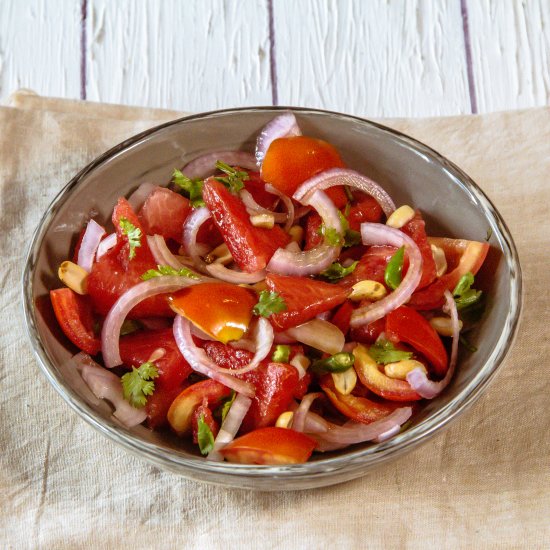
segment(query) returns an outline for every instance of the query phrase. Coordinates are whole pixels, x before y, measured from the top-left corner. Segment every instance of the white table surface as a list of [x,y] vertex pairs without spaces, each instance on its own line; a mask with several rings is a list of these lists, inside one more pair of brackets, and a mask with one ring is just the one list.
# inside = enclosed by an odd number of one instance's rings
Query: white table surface
[[193,111],[201,111],[236,106],[273,104],[318,107],[371,117],[394,116],[429,116],[478,113],[550,104],[550,0],[0,0],[0,101],[19,88],[29,88],[44,95]]

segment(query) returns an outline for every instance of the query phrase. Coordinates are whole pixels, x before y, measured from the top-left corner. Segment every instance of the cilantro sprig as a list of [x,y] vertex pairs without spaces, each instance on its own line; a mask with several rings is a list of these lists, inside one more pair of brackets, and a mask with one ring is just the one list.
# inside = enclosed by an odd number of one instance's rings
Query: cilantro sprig
[[345,208],[344,213],[339,212],[340,219],[344,236],[344,240],[343,247],[348,248],[360,244],[362,240],[360,232],[350,229],[348,218],[350,211],[350,204],[348,203]]
[[319,274],[330,281],[336,281],[341,279],[349,275],[354,271],[358,264],[358,261],[354,261],[350,266],[346,267],[342,266],[339,262],[335,262],[331,264],[328,268]]
[[204,182],[202,179],[191,179],[183,174],[180,170],[174,169],[172,176],[172,182],[182,191],[187,195],[193,207],[200,207],[205,205],[202,195],[202,193]]
[[131,260],[135,257],[136,253],[136,248],[141,247],[141,241],[142,233],[140,229],[132,224],[126,217],[121,217],[119,221],[119,227],[121,228],[123,235],[127,236],[129,247],[129,260]]
[[288,363],[289,361],[291,349],[289,345],[277,345],[272,355],[272,361],[277,362],[284,363]]
[[273,314],[282,312],[287,310],[287,305],[282,297],[278,293],[271,291],[263,290],[260,294],[258,303],[253,307],[253,313],[259,316],[268,317]]
[[132,367],[132,371],[125,374],[121,377],[124,398],[134,407],[141,408],[146,405],[148,396],[150,396],[154,393],[155,387],[153,380],[159,376],[156,366],[151,362],[142,363],[139,368]]
[[409,359],[413,356],[412,352],[407,352],[396,349],[392,343],[388,340],[380,339],[369,348],[368,352],[372,359],[379,364],[387,364]]
[[150,269],[146,271],[142,276],[141,274],[141,279],[144,281],[157,277],[166,276],[179,276],[186,277],[192,279],[199,280],[200,276],[191,270],[185,267],[179,270],[177,270],[170,266],[166,265],[157,265],[157,269]]
[[212,450],[214,446],[214,437],[212,432],[210,428],[206,422],[204,414],[201,414],[198,419],[197,424],[198,429],[197,432],[197,440],[201,454],[204,456],[209,454]]
[[318,234],[324,237],[325,243],[331,246],[339,246],[343,244],[343,238],[341,234],[334,228],[328,227],[323,223],[322,223],[318,230]]
[[249,174],[244,171],[240,171],[219,160],[215,164],[216,168],[227,175],[224,177],[216,177],[215,179],[225,185],[231,192],[235,194],[239,191],[244,188],[244,181],[249,180]]
[[471,287],[474,282],[474,276],[470,271],[461,277],[453,292],[457,308],[457,310],[462,310],[478,303],[482,295],[482,291],[473,289]]
[[232,389],[230,397],[221,405],[220,409],[220,413],[222,424],[225,419],[232,405],[236,398],[237,393],[233,390]]

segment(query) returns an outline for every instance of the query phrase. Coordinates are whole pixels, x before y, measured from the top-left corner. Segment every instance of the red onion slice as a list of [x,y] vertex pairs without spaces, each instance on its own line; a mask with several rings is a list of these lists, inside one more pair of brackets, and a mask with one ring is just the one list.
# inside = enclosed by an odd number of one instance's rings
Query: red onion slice
[[253,397],[255,393],[254,387],[249,383],[241,380],[231,375],[221,371],[219,367],[211,360],[203,349],[197,347],[194,342],[191,333],[190,322],[186,319],[178,315],[175,320],[174,325],[174,334],[176,342],[180,351],[191,367],[197,372],[203,375],[211,378],[232,389],[249,397]]
[[171,252],[166,244],[165,239],[160,235],[153,235],[155,236],[147,235],[147,241],[148,245],[155,260],[158,265],[167,265],[177,270],[179,270],[185,267]]
[[302,343],[320,350],[326,353],[333,354],[341,352],[345,344],[345,336],[337,326],[327,321],[318,319],[314,319],[301,325],[287,329],[286,334],[295,340]]
[[[326,244],[322,244],[310,250],[297,253],[287,249],[279,248],[272,257],[267,267],[267,271],[288,275],[305,276],[319,273],[329,267],[338,257],[342,246],[330,246]],[[334,229],[341,235],[342,229],[339,212],[330,198],[322,191],[315,191],[306,204],[314,207],[321,216],[326,227]]]
[[447,289],[444,294],[446,302],[446,307],[451,316],[452,332],[452,337],[451,356],[448,370],[445,376],[441,381],[437,382],[429,380],[424,372],[418,367],[407,374],[407,380],[413,389],[422,397],[428,399],[432,399],[441,393],[451,380],[455,370],[457,358],[459,337],[460,328],[458,314],[455,301],[451,293]]
[[223,458],[219,452],[222,449],[234,439],[242,424],[242,422],[248,411],[252,403],[251,399],[239,393],[233,402],[216,438],[214,444],[212,451],[207,455],[207,460],[212,460],[223,461]]
[[265,214],[268,215],[273,216],[275,223],[281,223],[286,221],[288,217],[286,213],[275,212],[265,208],[259,205],[255,200],[249,191],[242,189],[239,193],[239,195],[246,208],[249,215]]
[[198,157],[184,166],[181,171],[186,176],[191,179],[203,179],[215,173],[216,171],[215,162],[220,161],[232,166],[236,166],[248,170],[257,170],[254,155],[241,151],[215,151]]
[[386,417],[369,424],[350,422],[343,426],[339,426],[329,423],[329,428],[326,432],[312,435],[318,442],[317,450],[324,451],[333,450],[354,444],[373,440],[388,433],[390,430],[394,430],[396,426],[402,426],[412,415],[412,407],[403,407],[396,410]]
[[266,276],[265,270],[261,270],[253,273],[248,273],[237,271],[227,268],[221,264],[212,263],[212,264],[204,266],[206,270],[211,276],[226,282],[237,284],[253,284],[264,280]]
[[301,135],[301,131],[293,113],[289,111],[282,114],[271,120],[260,132],[257,139],[255,156],[258,167],[261,167],[265,155],[271,144],[274,140],[279,138],[297,136]]
[[303,397],[300,404],[294,413],[292,424],[292,429],[299,432],[305,432],[306,418],[313,402],[315,399],[324,395],[322,392],[316,392],[307,394]]
[[284,228],[287,233],[292,226],[294,222],[295,214],[295,210],[294,205],[291,198],[277,189],[269,183],[265,185],[266,191],[279,197],[285,206],[287,211],[286,218],[286,222]]
[[199,283],[202,281],[179,276],[164,276],[153,278],[135,285],[122,295],[115,303],[110,310],[103,324],[101,336],[104,363],[107,368],[113,368],[118,365],[122,364],[119,347],[119,342],[120,330],[127,315],[135,306],[147,298],[157,295],[174,292],[185,287]]
[[364,245],[389,245],[399,247],[404,246],[409,260],[409,267],[405,276],[397,289],[382,299],[378,301],[357,309],[352,313],[351,322],[351,327],[357,327],[374,321],[383,318],[386,314],[407,302],[419,283],[422,275],[422,257],[417,245],[410,237],[401,231],[385,225],[376,223],[361,223],[361,230],[362,240]]
[[125,426],[129,428],[140,424],[148,417],[144,407],[140,409],[131,406],[129,402],[124,399],[123,394],[121,381],[118,376],[97,364],[90,356],[84,353],[79,353],[73,357],[75,364],[87,386],[98,399],[104,399],[109,401],[115,409],[113,416],[117,419]]
[[134,212],[138,212],[141,208],[150,194],[152,193],[154,189],[159,187],[151,183],[147,182],[142,184],[129,196],[128,201]]
[[112,233],[105,237],[99,244],[96,255],[96,259],[98,260],[111,249],[116,245],[117,241],[117,237],[116,233]]
[[105,234],[105,229],[94,221],[92,218],[88,223],[80,245],[77,262],[79,266],[86,270],[89,274],[91,272],[97,250],[103,237]]
[[369,178],[353,170],[340,168],[333,168],[322,172],[305,181],[296,191],[293,196],[294,199],[305,204],[304,200],[311,196],[316,190],[324,190],[334,186],[342,185],[346,185],[361,191],[371,196],[378,202],[386,216],[389,217],[395,209],[395,204],[387,192],[378,184]]
[[205,272],[207,264],[201,258],[197,243],[197,236],[201,226],[211,217],[211,213],[209,209],[205,207],[201,207],[194,210],[187,218],[184,226],[183,235],[183,245],[187,255],[191,257],[195,265],[200,271]]

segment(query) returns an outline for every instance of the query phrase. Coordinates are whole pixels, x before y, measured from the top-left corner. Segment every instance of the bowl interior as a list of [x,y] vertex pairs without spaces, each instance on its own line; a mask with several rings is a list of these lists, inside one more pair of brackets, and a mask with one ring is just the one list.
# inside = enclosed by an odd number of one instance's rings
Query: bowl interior
[[[435,426],[428,421],[444,422],[444,411],[451,415],[464,405],[468,395],[485,383],[493,373],[513,335],[519,312],[519,268],[512,241],[504,224],[490,203],[474,184],[453,165],[416,141],[380,126],[357,118],[319,111],[295,110],[304,134],[321,138],[335,145],[342,154],[347,165],[371,177],[383,185],[397,204],[409,204],[423,212],[427,221],[427,234],[483,241],[490,235],[491,251],[476,283],[487,292],[487,310],[479,329],[469,339],[479,350],[475,353],[461,351],[458,370],[452,383],[441,396],[427,403],[413,419],[412,428],[389,442],[379,445],[362,445],[330,455],[317,455],[314,461],[328,463],[336,458],[353,457],[357,466],[381,459],[383,454],[390,456],[392,445],[404,447],[415,438],[415,444]],[[278,111],[269,108],[225,111],[190,117],[164,126],[139,138],[122,144],[93,163],[71,182],[55,201],[40,225],[31,248],[26,274],[25,293],[31,338],[47,375],[64,397],[93,423],[109,435],[117,434],[134,443],[134,451],[139,452],[140,445],[149,445],[152,453],[164,453],[188,464],[205,464],[187,445],[167,434],[151,432],[143,427],[136,428],[129,433],[110,418],[110,406],[93,398],[68,360],[76,351],[58,329],[49,304],[48,291],[60,286],[56,276],[58,266],[66,258],[85,222],[92,216],[100,223],[109,226],[112,209],[118,197],[129,194],[142,182],[152,182],[166,186],[173,170],[206,151],[236,149],[253,151],[257,133]],[[292,477],[292,469],[283,469]]]

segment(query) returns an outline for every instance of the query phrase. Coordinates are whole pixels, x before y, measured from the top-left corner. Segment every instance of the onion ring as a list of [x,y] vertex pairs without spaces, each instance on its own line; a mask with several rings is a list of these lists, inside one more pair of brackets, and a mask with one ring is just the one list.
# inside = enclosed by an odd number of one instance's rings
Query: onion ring
[[295,116],[292,112],[288,111],[272,119],[260,132],[257,138],[255,155],[257,166],[261,167],[266,154],[269,147],[274,140],[279,138],[297,136],[301,135],[301,131],[296,120]]
[[185,165],[181,171],[184,175],[191,179],[203,179],[215,173],[216,171],[215,162],[220,161],[232,166],[236,166],[248,170],[257,170],[254,156],[250,153],[239,151],[229,151],[216,151],[199,156]]
[[105,229],[92,219],[88,223],[81,242],[78,254],[77,264],[89,273],[91,272],[96,254],[101,241],[105,233]]

